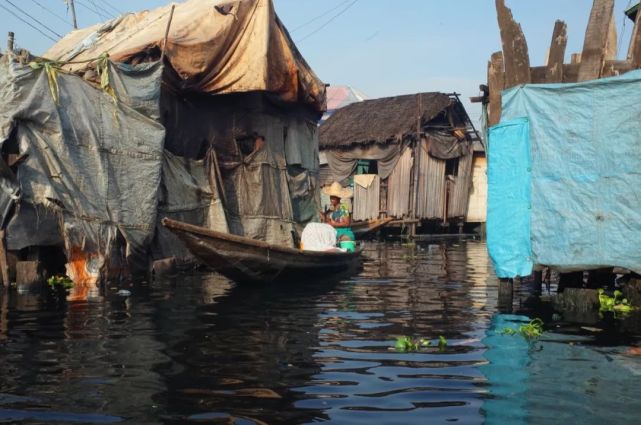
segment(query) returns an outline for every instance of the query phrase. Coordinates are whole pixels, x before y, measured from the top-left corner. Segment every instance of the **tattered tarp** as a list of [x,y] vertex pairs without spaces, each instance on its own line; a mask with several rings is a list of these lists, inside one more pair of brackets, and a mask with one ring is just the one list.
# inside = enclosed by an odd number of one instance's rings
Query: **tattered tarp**
[[107,257],[119,232],[126,241],[126,255],[133,268],[146,266],[146,250],[153,236],[156,223],[157,194],[161,176],[160,170],[163,157],[164,128],[160,124],[136,111],[124,103],[114,101],[110,95],[83,82],[75,76],[60,73],[57,78],[59,102],[54,102],[47,74],[43,69],[35,71],[30,68],[2,60],[0,67],[0,142],[5,143],[10,137],[16,141],[17,150],[28,158],[18,167],[17,177],[13,182],[3,178],[22,190],[20,201],[44,207],[60,216],[68,259],[76,249]]
[[378,168],[378,176],[382,179],[387,178],[395,168],[400,156],[401,146],[400,142],[386,145],[373,144],[366,146],[357,146],[347,150],[338,149],[324,151],[332,174],[333,181],[341,181],[351,176],[356,168],[358,160],[376,160]]
[[457,137],[452,135],[450,131],[432,131],[427,134],[427,138],[429,139],[429,154],[436,158],[445,160],[457,158],[466,155],[470,152],[470,143],[464,140],[462,141]]
[[[641,272],[641,251],[634,242],[641,239],[641,174],[639,170],[641,155],[639,136],[641,131],[641,71],[633,71],[622,76],[573,84],[527,85],[503,93],[502,123],[525,116],[529,119],[531,151],[521,152],[520,163],[527,163],[527,154],[531,155],[532,170],[531,199],[531,242],[534,263],[554,267],[563,271],[584,270],[616,266]],[[496,229],[496,237],[509,239],[515,237],[512,227],[504,226]],[[493,155],[494,143],[490,132],[490,168],[495,167]],[[495,197],[489,199],[489,210],[500,208]],[[521,199],[519,211],[527,211],[526,199]],[[505,163],[500,168],[508,168],[514,165]]]
[[[172,85],[182,91],[217,94],[264,91],[278,95],[282,101],[307,103],[318,111],[325,110],[325,87],[301,56],[286,30],[276,15],[271,0],[192,0],[176,4],[166,47],[166,59],[175,71]],[[71,32],[44,54],[47,59],[78,62],[95,58],[106,52],[115,62],[136,63],[150,56],[157,58],[162,47],[171,9],[171,4],[153,10],[124,15],[102,24]],[[93,67],[93,63],[74,63],[66,65],[67,70],[80,71]]]

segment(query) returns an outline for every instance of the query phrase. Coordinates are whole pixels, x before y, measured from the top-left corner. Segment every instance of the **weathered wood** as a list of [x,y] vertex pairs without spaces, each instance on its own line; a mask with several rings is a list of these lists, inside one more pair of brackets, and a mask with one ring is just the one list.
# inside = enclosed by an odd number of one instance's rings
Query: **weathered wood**
[[631,65],[635,69],[641,67],[641,13],[637,12],[634,27],[633,29],[629,46],[627,58]]
[[608,35],[605,52],[605,60],[616,60],[618,51],[618,41],[617,28],[615,19],[614,14],[611,19],[608,31]]
[[9,274],[9,270],[5,240],[5,231],[0,229],[0,273],[2,277],[2,283],[7,286],[10,285],[11,282]]
[[[641,307],[641,279],[633,278],[626,282],[623,290],[623,294],[633,306],[637,307]],[[641,16],[641,13],[637,14]]]
[[496,0],[497,17],[502,41],[504,65],[505,67],[505,87],[510,88],[522,84],[530,83],[530,63],[527,42],[520,25],[514,19],[511,10],[505,6],[505,0]]
[[585,81],[599,78],[605,65],[606,51],[609,35],[609,31],[613,14],[614,4],[614,0],[594,0],[593,6],[590,17],[586,33],[581,59],[581,65],[579,71],[578,81]]
[[581,61],[581,53],[573,53],[571,56],[571,64],[579,64]]
[[565,321],[593,324],[599,321],[598,311],[600,305],[597,291],[592,289],[574,288],[567,288],[563,293],[557,294],[553,299],[554,309],[561,312]]
[[505,313],[512,313],[513,307],[513,287],[514,283],[512,279],[500,279],[498,286],[498,299],[497,306],[500,312]]
[[16,283],[19,289],[32,289],[32,287],[42,285],[41,264],[39,261],[19,261],[16,265]]
[[[550,48],[548,58],[545,77],[545,81],[549,83],[561,83],[563,80],[563,67],[567,42],[567,26],[565,22],[557,20],[554,29]],[[534,78],[532,76],[532,82],[534,82]]]
[[505,77],[503,56],[503,52],[495,52],[491,57],[488,68],[489,101],[489,111],[488,118],[490,127],[491,126],[498,124],[501,116],[501,93],[505,86]]

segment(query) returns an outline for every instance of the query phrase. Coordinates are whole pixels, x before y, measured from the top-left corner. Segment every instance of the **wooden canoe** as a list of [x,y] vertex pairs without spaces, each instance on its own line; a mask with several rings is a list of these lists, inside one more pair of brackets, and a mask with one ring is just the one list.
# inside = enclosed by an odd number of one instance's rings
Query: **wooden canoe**
[[352,230],[354,234],[357,238],[362,237],[377,230],[381,228],[393,220],[393,218],[389,217],[388,218],[378,219],[363,221],[353,222],[351,226]]
[[353,253],[301,251],[296,249],[272,245],[265,242],[226,233],[219,232],[166,218],[161,223],[181,239],[193,255],[199,259],[203,264],[230,279],[239,283],[264,283],[292,281],[298,280],[302,283],[312,280],[323,280],[347,273],[354,272],[360,264],[360,249]]

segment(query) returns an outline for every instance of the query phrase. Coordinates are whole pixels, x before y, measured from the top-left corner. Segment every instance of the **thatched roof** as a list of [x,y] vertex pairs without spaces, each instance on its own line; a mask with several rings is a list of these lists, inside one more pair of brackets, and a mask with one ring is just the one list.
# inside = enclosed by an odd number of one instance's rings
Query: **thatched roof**
[[334,112],[320,127],[320,147],[325,149],[338,148],[346,148],[354,144],[381,143],[401,139],[406,135],[416,132],[416,128],[419,109],[419,98],[421,99],[422,125],[426,124],[454,102],[448,95],[436,92],[417,94],[367,100],[349,105]]

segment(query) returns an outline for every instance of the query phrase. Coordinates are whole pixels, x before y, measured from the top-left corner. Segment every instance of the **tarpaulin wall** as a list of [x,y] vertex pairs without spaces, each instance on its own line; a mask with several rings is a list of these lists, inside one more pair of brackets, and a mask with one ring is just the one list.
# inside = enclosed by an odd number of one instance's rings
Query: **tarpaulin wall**
[[530,158],[529,124],[527,119],[523,118],[512,121],[505,121],[489,130],[491,145],[489,151],[487,241],[489,253],[494,264],[497,277],[504,278],[530,275],[532,270],[532,256],[530,238],[531,167]]
[[[554,267],[562,271],[573,271],[616,266],[641,272],[641,252],[634,243],[641,239],[641,210],[638,203],[641,198],[641,152],[639,148],[641,131],[641,71],[633,71],[622,76],[573,84],[527,85],[503,93],[502,123],[522,117],[529,118],[531,151],[521,153],[520,162],[524,162],[526,154],[531,156],[531,242],[534,263]],[[505,226],[494,235],[509,239],[514,237],[513,229]],[[495,139],[490,131],[490,169],[497,166],[493,163]],[[489,211],[499,208],[501,200],[490,194]],[[494,189],[490,174],[490,192]],[[488,218],[488,245],[490,231]]]
[[[18,167],[16,179],[4,176],[4,184],[21,188],[20,202],[41,206],[56,214],[60,221],[59,231],[63,235],[68,259],[72,260],[75,253],[82,251],[96,257],[95,261],[99,266],[110,253],[119,232],[126,242],[126,256],[132,268],[146,268],[148,247],[152,239],[156,222],[157,194],[161,176],[160,170],[163,157],[164,129],[160,124],[136,111],[122,102],[114,102],[110,95],[83,82],[75,76],[60,74],[57,78],[58,103],[54,101],[46,72],[4,61],[0,61],[0,142],[5,143],[11,138],[15,149],[27,159]],[[38,236],[32,234],[32,242],[40,244]]]
[[[231,233],[262,240],[279,245],[293,246],[292,230],[302,230],[301,226],[317,217],[321,205],[318,195],[319,167],[317,129],[314,123],[317,113],[307,108],[287,106],[264,93],[252,93],[217,96],[204,96],[196,95],[179,97],[170,92],[164,92],[161,104],[161,117],[167,129],[166,147],[172,153],[194,159],[201,159],[213,150],[222,178],[223,204]],[[265,138],[265,145],[257,151],[248,154],[241,151],[238,141],[251,136],[255,133]]]

